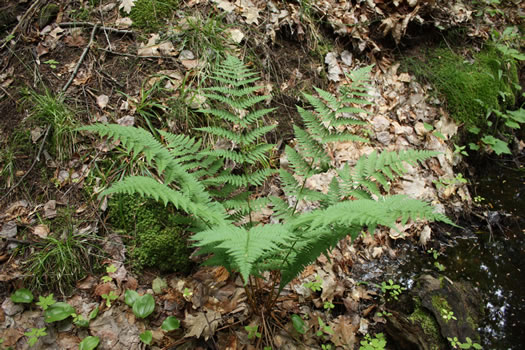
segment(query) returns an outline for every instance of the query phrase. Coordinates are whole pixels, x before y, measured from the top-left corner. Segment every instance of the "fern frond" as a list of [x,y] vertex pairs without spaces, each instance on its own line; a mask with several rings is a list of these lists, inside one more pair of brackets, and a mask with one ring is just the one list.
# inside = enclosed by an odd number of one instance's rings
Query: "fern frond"
[[241,98],[235,99],[225,96],[214,94],[206,93],[202,95],[213,100],[221,102],[231,107],[238,109],[247,109],[258,103],[264,101],[270,97],[265,95],[259,96],[252,96]]
[[[238,269],[246,284],[250,276],[257,268],[256,263],[260,257],[266,253],[278,250],[280,245],[285,243],[289,239],[291,235],[282,224],[268,224],[263,226],[258,226],[247,229],[230,225],[207,230],[196,234],[191,238],[198,242],[194,246],[210,246],[225,250],[228,254],[228,258],[232,260],[230,265]],[[222,260],[219,264],[223,265]]]
[[327,153],[322,144],[314,138],[306,131],[294,125],[294,131],[301,153],[306,157],[314,159],[316,164],[330,164],[330,158]]
[[227,183],[239,187],[245,187],[251,185],[259,186],[263,184],[269,176],[273,175],[277,172],[275,169],[261,169],[249,174],[244,174],[238,175],[234,174],[222,175],[215,178],[218,183]]
[[186,171],[167,149],[148,132],[144,129],[132,127],[123,126],[116,124],[94,124],[96,125],[86,126],[79,129],[94,132],[103,136],[107,136],[113,139],[120,140],[123,146],[127,149],[136,153],[141,152],[144,154],[149,165],[153,165],[160,174],[164,175],[164,179],[167,184],[176,181],[182,192],[199,203],[207,203],[211,200],[204,187],[199,181]]
[[211,225],[221,225],[226,223],[226,218],[224,214],[224,210],[218,203],[206,205],[193,202],[190,198],[179,192],[172,189],[165,184],[160,183],[150,177],[138,176],[129,176],[114,184],[103,192],[102,195],[109,195],[114,193],[135,194],[139,194],[142,196],[152,198],[158,201],[162,201],[166,205],[169,203],[173,204],[176,208],[198,218],[202,221]]
[[312,161],[309,163],[296,151],[290,146],[286,145],[285,150],[286,157],[288,161],[290,166],[299,176],[304,177],[308,177],[315,173],[312,168],[313,163],[315,158],[312,158]]
[[389,189],[389,180],[393,180],[398,176],[404,175],[407,171],[403,165],[404,162],[414,165],[427,159],[438,155],[439,152],[424,150],[404,150],[406,151],[394,152],[386,151],[379,154],[375,151],[368,155],[360,157],[352,171],[346,166],[341,170],[338,173],[342,181],[342,186],[347,193],[361,186],[370,192],[376,195],[380,195],[380,191],[378,187],[375,183],[376,182],[383,186],[387,192]]

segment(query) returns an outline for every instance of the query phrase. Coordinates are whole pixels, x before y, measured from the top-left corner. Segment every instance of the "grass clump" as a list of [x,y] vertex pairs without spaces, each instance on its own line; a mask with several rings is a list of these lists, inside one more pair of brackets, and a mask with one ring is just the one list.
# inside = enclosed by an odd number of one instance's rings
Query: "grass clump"
[[169,18],[173,12],[179,5],[179,0],[137,0],[132,8],[129,16],[132,20],[135,27],[141,28],[150,31],[155,31],[161,28],[165,24],[165,20]]
[[32,119],[38,122],[50,127],[51,138],[52,147],[51,152],[58,160],[65,160],[69,159],[75,150],[76,137],[78,124],[75,113],[65,102],[63,96],[59,95],[55,95],[47,89],[41,94],[34,91],[26,91],[24,99],[25,104],[28,108]]
[[36,242],[24,267],[25,273],[29,276],[28,281],[31,290],[41,291],[46,290],[58,291],[65,296],[72,291],[78,281],[86,276],[92,269],[99,257],[98,253],[100,249],[93,241],[93,235],[78,233],[78,223],[73,217],[72,210],[61,210],[53,221],[49,223],[51,233],[40,242]]
[[145,200],[133,195],[120,195],[110,205],[110,223],[116,228],[137,239],[130,241],[136,243],[131,252],[131,258],[136,268],[154,267],[164,272],[183,272],[188,270],[190,263],[189,257],[190,253],[179,222],[177,220],[178,216],[171,207],[165,207],[161,204],[152,200]]
[[438,48],[427,51],[419,58],[413,57],[405,60],[405,64],[418,78],[433,84],[439,94],[445,98],[451,115],[457,122],[465,124],[468,128],[476,127],[482,130],[487,130],[488,126],[486,114],[488,110],[504,111],[515,104],[517,91],[514,85],[518,82],[517,67],[515,62],[502,62],[500,53],[494,48],[489,46],[480,51],[471,53],[471,58],[467,59],[448,48]]

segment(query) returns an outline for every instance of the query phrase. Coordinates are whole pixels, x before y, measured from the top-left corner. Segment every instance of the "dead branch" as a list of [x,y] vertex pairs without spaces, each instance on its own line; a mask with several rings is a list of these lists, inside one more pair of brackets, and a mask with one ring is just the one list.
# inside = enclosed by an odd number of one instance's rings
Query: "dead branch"
[[65,92],[69,87],[73,81],[78,72],[79,68],[88,52],[94,40],[95,34],[98,26],[99,25],[95,24],[91,32],[90,40],[89,41],[78,61],[73,72],[68,80],[62,89],[62,92]]
[[99,24],[88,22],[63,22],[58,24],[58,26],[64,28],[85,27],[89,27],[91,28],[96,27],[97,32],[99,30],[120,34],[127,35],[132,35],[135,33],[134,32],[130,30],[126,30],[109,27],[99,25]]

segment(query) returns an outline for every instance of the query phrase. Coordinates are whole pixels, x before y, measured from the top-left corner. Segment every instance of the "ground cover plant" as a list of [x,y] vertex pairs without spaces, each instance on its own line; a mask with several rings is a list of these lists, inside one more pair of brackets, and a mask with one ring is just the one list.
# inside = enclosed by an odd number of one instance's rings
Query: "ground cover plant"
[[[276,126],[262,124],[261,119],[272,110],[256,107],[268,96],[253,94],[261,87],[252,85],[259,78],[236,58],[230,55],[214,72],[212,78],[216,83],[204,91],[213,106],[201,112],[220,118],[222,126],[197,129],[227,141],[227,147],[201,147],[201,140],[158,130],[165,143],[143,129],[110,124],[86,126],[81,129],[119,140],[130,152],[143,153],[161,181],[146,176],[128,176],[112,185],[101,194],[138,194],[172,205],[191,219],[195,233],[192,237],[200,255],[210,255],[205,264],[219,265],[240,273],[252,312],[270,313],[282,289],[306,267],[337,244],[345,236],[356,238],[361,234],[373,234],[377,225],[395,228],[399,219],[403,224],[411,219],[437,220],[452,224],[450,220],[425,202],[400,195],[388,195],[389,182],[406,171],[403,162],[415,164],[437,154],[431,151],[375,152],[360,158],[352,169],[347,165],[336,172],[327,194],[306,187],[308,177],[331,168],[330,145],[337,141],[366,142],[365,138],[347,129],[365,126],[366,122],[356,117],[357,113],[366,113],[360,106],[369,104],[366,84],[370,67],[362,68],[349,74],[350,84],[343,89],[340,97],[316,88],[316,95],[303,94],[311,108],[298,108],[306,128],[295,127],[298,149],[286,146],[289,169],[279,169],[278,174],[285,194],[292,202],[273,196],[257,198],[253,195],[264,182],[278,171],[271,168],[268,154],[274,146],[257,140]],[[278,222],[265,224],[252,221],[251,217],[258,208],[268,204],[272,205]],[[314,202],[315,208],[308,212],[299,212],[299,202]]]

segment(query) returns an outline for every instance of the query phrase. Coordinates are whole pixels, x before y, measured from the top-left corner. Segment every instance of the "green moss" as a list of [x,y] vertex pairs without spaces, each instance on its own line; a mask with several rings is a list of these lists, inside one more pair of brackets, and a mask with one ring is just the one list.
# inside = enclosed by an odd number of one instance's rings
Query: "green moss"
[[142,28],[151,31],[158,30],[163,25],[165,20],[171,17],[171,15],[178,6],[180,0],[137,0],[132,8],[129,16],[132,20],[135,27]]
[[[421,306],[421,301],[415,297],[414,301],[415,307],[414,311],[408,318],[412,323],[420,325],[424,333],[433,340],[432,343],[437,344],[441,344],[441,338],[439,326],[437,322],[434,317]],[[437,346],[435,350],[438,350]]]
[[129,241],[136,245],[131,250],[131,258],[137,268],[154,267],[166,272],[187,270],[190,262],[189,258],[190,252],[182,230],[177,221],[177,214],[173,208],[164,206],[153,200],[142,199],[138,196],[120,195],[111,200],[109,213],[110,221],[114,228],[119,229],[137,239]]
[[435,310],[439,310],[452,311],[452,310],[446,299],[438,295],[434,295],[433,297],[432,295],[432,304],[435,309]]
[[487,130],[486,117],[487,108],[502,111],[515,104],[517,92],[514,85],[518,82],[517,64],[513,61],[503,61],[501,53],[491,46],[487,46],[480,52],[475,52],[471,48],[464,51],[469,51],[467,59],[448,48],[431,49],[421,54],[421,58],[409,58],[405,60],[405,66],[420,79],[432,83],[439,94],[446,99],[448,109],[455,120],[460,123],[464,123],[468,127],[475,126],[483,130]]

